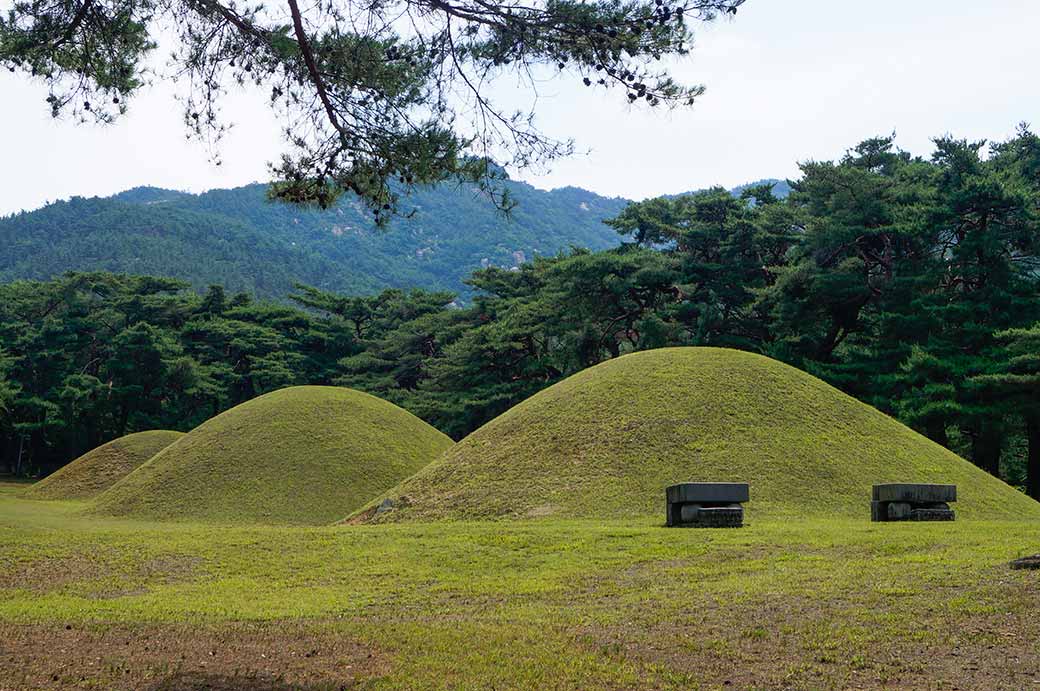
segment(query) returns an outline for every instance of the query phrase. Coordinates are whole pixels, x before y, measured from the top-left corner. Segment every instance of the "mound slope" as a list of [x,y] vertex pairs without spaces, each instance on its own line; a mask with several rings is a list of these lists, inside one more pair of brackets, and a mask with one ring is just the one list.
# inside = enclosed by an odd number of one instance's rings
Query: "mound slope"
[[630,354],[585,370],[539,393],[485,425],[448,451],[443,457],[387,494],[397,507],[370,519],[380,521],[450,519],[655,516],[663,521],[664,487],[680,481],[746,481],[752,483],[748,517],[825,516],[868,516],[873,482],[941,482],[958,484],[958,515],[975,518],[1040,518],[1040,504],[880,412],[844,394],[809,374],[757,354],[714,348],[671,348]]
[[111,441],[81,456],[33,485],[25,494],[26,498],[51,500],[84,499],[100,494],[147,461],[154,455],[180,438],[184,433],[165,430],[154,430],[130,434]]
[[183,520],[240,523],[323,524],[338,520],[432,461],[452,444],[449,438],[403,409],[371,395],[340,387],[304,386],[277,390],[242,404],[207,421],[150,460],[96,499],[89,512],[155,520]]

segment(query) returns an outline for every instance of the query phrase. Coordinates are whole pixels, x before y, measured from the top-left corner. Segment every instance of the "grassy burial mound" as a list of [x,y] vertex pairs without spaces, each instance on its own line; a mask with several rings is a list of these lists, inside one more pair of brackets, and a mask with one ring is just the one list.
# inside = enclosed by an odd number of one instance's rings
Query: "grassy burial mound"
[[364,393],[340,387],[304,386],[279,390],[246,402],[202,424],[98,497],[89,512],[146,519],[241,523],[324,524],[340,519],[437,458],[452,442],[447,436],[395,405]]
[[553,517],[664,517],[664,487],[681,481],[746,481],[752,484],[748,517],[840,516],[870,518],[871,485],[876,482],[938,482],[958,484],[957,514],[972,518],[1040,518],[1039,504],[893,419],[797,369],[759,355],[717,348],[670,348],[627,355],[585,370],[539,393],[474,432],[432,464],[388,493],[396,508],[371,517],[371,521]]
[[165,430],[154,430],[130,434],[111,441],[85,454],[33,485],[25,494],[26,498],[53,500],[84,499],[93,497],[103,492],[144,463],[157,453],[182,437],[184,433]]

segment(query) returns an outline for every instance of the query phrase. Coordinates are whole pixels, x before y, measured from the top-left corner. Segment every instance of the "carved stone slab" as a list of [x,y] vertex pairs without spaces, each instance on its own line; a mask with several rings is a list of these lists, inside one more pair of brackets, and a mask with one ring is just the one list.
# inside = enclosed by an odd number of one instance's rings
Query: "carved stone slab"
[[951,521],[955,519],[955,514],[948,503],[956,501],[956,486],[939,484],[887,483],[873,486],[871,506],[871,520],[875,522],[902,521]]
[[953,502],[957,501],[956,485],[943,484],[886,483],[873,485],[873,501],[890,502],[927,503]]
[[741,504],[749,500],[749,485],[745,483],[719,483],[692,482],[673,485],[666,489],[666,525],[677,527],[741,527],[743,523],[743,508]]
[[744,503],[749,501],[749,483],[719,482],[688,482],[669,486],[666,491],[667,501],[673,503]]

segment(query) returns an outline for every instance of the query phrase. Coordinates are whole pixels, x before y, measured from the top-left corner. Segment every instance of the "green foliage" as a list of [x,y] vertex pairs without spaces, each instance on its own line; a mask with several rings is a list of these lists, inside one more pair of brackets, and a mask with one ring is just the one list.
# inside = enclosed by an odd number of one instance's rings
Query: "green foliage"
[[[664,56],[686,55],[693,37],[692,24],[735,13],[744,0],[626,0],[517,2],[388,0],[372,4],[335,0],[317,5],[288,0],[286,7],[238,6],[231,1],[77,0],[54,4],[17,0],[0,17],[0,66],[48,85],[48,108],[54,117],[70,111],[84,120],[113,121],[147,79],[176,80],[184,93],[187,132],[213,146],[231,125],[221,120],[221,105],[230,89],[254,88],[269,96],[271,108],[281,120],[289,149],[271,169],[276,179],[267,193],[274,199],[328,208],[347,192],[382,224],[398,209],[399,192],[451,180],[474,183],[502,208],[511,207],[509,190],[499,186],[503,164],[522,169],[570,154],[573,144],[548,138],[534,125],[535,111],[512,113],[495,105],[489,85],[508,76],[532,91],[550,75],[622,93],[629,104],[687,107],[705,91],[701,84],[681,84],[657,63]],[[161,32],[172,46],[167,73],[158,75],[146,65]]]
[[974,376],[971,382],[977,390],[997,401],[1005,415],[1009,417],[1018,416],[1022,420],[1026,442],[1027,461],[1024,476],[1028,494],[1034,498],[1040,498],[1040,322],[1028,328],[1013,329],[995,334],[1004,347],[989,373]]
[[0,424],[9,423],[10,419],[10,408],[19,389],[17,384],[9,377],[15,361],[0,348]]
[[[201,298],[174,280],[84,273],[42,283],[12,283],[0,288],[0,347],[7,357],[8,418],[0,427],[6,464],[24,473],[51,468],[126,432],[158,428],[189,429],[207,417],[275,388],[297,384],[340,384],[364,390],[405,408],[458,440],[540,391],[577,372],[626,353],[668,346],[715,346],[758,352],[803,369],[969,458],[988,472],[1040,491],[1039,427],[1023,395],[1008,388],[1017,360],[1032,353],[1012,350],[1001,333],[1029,328],[1040,320],[1040,139],[1023,127],[1015,137],[984,149],[977,143],[939,138],[932,159],[909,156],[888,136],[862,142],[839,161],[805,163],[801,178],[787,186],[764,180],[733,193],[719,189],[619,206],[610,223],[625,242],[599,251],[570,248],[553,227],[566,228],[587,245],[604,235],[587,222],[615,202],[589,208],[590,196],[576,189],[534,194],[533,199],[566,200],[535,220],[522,216],[535,208],[525,202],[513,213],[515,221],[561,243],[513,258],[515,245],[498,245],[492,257],[446,227],[433,238],[422,224],[385,234],[370,230],[342,234],[358,244],[325,253],[360,267],[362,275],[402,286],[383,291],[331,289],[328,275],[273,291],[297,306],[259,302],[216,281]],[[327,229],[329,214],[256,202],[262,191],[256,187],[194,196],[141,189],[122,195],[124,208],[238,216],[243,227],[298,228],[315,248],[342,240]],[[481,217],[452,192],[416,196],[421,214],[450,199],[454,205],[429,216],[480,228]],[[376,241],[419,243],[396,257],[358,251]],[[458,270],[486,263],[456,292]],[[329,213],[346,219],[351,212],[346,204]],[[430,266],[422,282],[413,268]],[[270,275],[293,265],[278,261]],[[31,213],[4,223],[35,219]]]
[[297,282],[347,294],[369,294],[386,288],[448,290],[468,296],[465,275],[483,265],[510,267],[575,245],[600,250],[618,243],[601,221],[622,210],[626,200],[602,197],[573,187],[543,192],[520,182],[503,182],[518,205],[507,216],[493,210],[473,186],[419,190],[409,198],[408,215],[396,220],[391,230],[380,230],[357,203],[342,202],[328,212],[265,201],[261,184],[194,195],[142,187],[105,199],[76,198],[0,219],[0,280],[28,279],[47,280],[68,271],[103,271],[170,276],[188,281],[199,291],[214,283],[229,291],[245,291],[259,298],[286,298]]
[[771,337],[760,349],[815,373],[865,401],[900,416],[939,443],[953,445],[995,476],[1005,471],[1001,458],[1017,413],[979,379],[1004,367],[996,333],[1031,324],[1040,318],[1037,230],[1037,137],[1024,128],[1011,141],[992,145],[989,158],[982,156],[982,144],[938,138],[932,160],[917,159],[894,149],[892,138],[871,139],[852,150],[840,163],[807,163],[789,201],[806,229],[804,239],[775,271],[777,281],[763,292],[759,303],[769,312]]
[[227,408],[286,384],[329,380],[327,368],[349,351],[348,340],[326,332],[324,324],[312,315],[284,306],[250,302],[235,296],[217,313],[212,293],[205,299],[187,290],[184,283],[167,279],[97,273],[71,274],[50,282],[20,281],[0,286],[0,336],[9,366],[4,383],[10,399],[0,430],[4,460],[11,469],[23,473],[47,471],[126,433],[159,428],[187,430]]
[[346,515],[433,460],[451,444],[450,439],[406,411],[367,394],[345,388],[304,386],[281,389],[248,401],[209,420],[171,444],[95,499],[90,513],[160,520],[212,521],[230,523],[327,524]]

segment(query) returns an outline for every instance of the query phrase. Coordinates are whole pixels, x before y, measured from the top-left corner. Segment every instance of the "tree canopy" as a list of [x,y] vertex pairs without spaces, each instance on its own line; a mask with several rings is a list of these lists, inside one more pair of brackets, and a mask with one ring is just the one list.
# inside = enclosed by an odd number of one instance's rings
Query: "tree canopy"
[[689,105],[704,91],[701,85],[678,84],[658,62],[662,57],[687,54],[694,24],[736,12],[744,0],[541,0],[531,3],[514,0],[402,0],[251,3],[232,0],[18,0],[0,23],[0,63],[49,85],[48,105],[55,116],[68,111],[80,118],[109,121],[119,116],[150,78],[148,56],[156,50],[164,32],[175,37],[166,75],[188,85],[184,121],[191,134],[214,145],[229,125],[221,117],[222,97],[232,88],[246,85],[265,91],[283,124],[288,149],[273,169],[273,198],[328,207],[343,191],[357,194],[381,221],[397,210],[398,190],[455,178],[479,182],[505,207],[511,203],[494,183],[503,165],[519,167],[550,161],[571,152],[571,143],[548,138],[536,125],[533,111],[511,113],[491,100],[489,84],[509,74],[531,89],[549,74],[620,93],[622,99],[652,107]]

